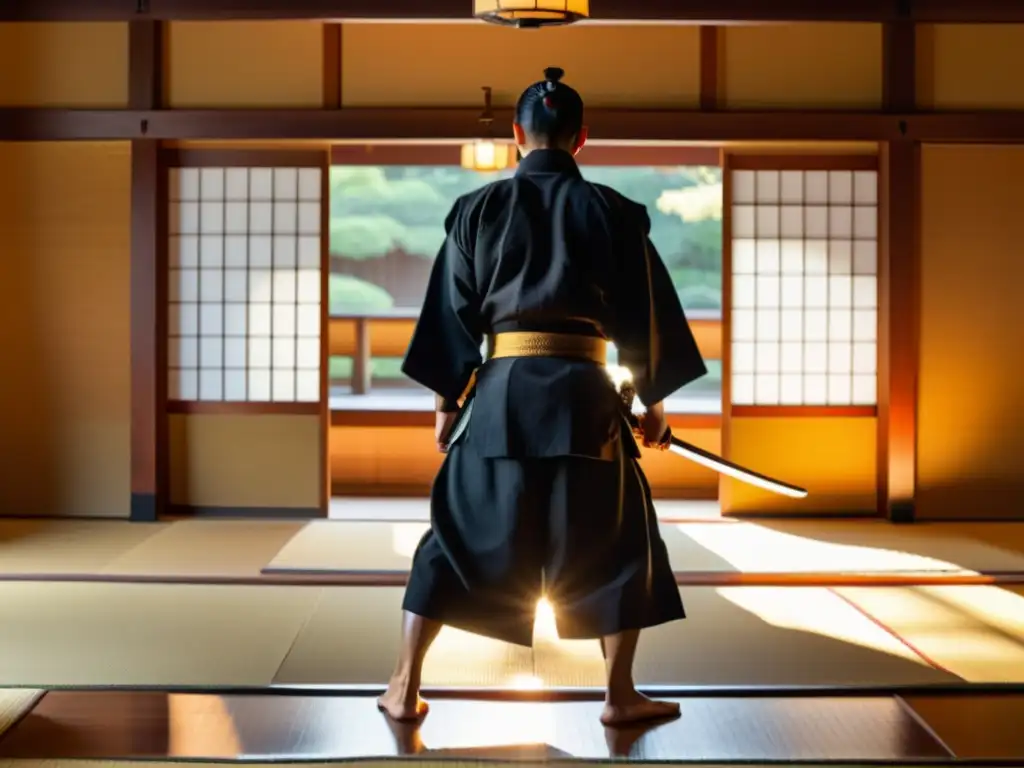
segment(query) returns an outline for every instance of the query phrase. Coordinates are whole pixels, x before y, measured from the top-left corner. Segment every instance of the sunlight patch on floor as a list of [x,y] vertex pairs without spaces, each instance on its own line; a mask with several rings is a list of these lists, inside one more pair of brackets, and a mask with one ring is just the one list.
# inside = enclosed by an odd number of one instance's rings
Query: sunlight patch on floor
[[743,573],[797,573],[818,572],[858,574],[885,572],[894,573],[954,573],[960,575],[978,575],[954,563],[895,550],[820,541],[765,528],[749,523],[721,526],[681,523],[677,525],[677,529],[700,545],[727,561]]
[[814,634],[898,657],[924,666],[928,666],[917,654],[895,639],[890,634],[826,588],[758,587],[733,587],[716,589],[718,594],[734,605],[754,615],[771,626]]
[[408,522],[389,523],[391,530],[393,552],[401,557],[405,557],[411,560],[423,536],[430,527],[428,523]]

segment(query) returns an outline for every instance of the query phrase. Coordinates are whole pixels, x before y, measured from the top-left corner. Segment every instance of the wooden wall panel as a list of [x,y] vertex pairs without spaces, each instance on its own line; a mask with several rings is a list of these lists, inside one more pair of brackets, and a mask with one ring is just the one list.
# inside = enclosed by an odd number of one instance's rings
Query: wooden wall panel
[[308,509],[312,515],[320,506],[320,416],[260,415],[190,415],[170,416],[171,505],[203,508],[242,509],[270,508]]
[[996,25],[945,25],[920,25],[917,62],[918,76],[918,103],[921,108],[945,110],[994,109],[1024,109],[1024,79],[1020,76],[1024,68],[1024,24]]
[[1024,147],[927,146],[923,149],[921,322],[918,433],[918,515],[919,519],[1009,517],[1024,518],[1024,410],[1021,406],[1024,376],[1024,324],[1020,321],[1024,265],[1021,255],[1021,202],[1024,198]]
[[560,66],[566,70],[565,81],[580,91],[589,107],[697,107],[700,93],[700,47],[698,26],[583,26],[536,30],[520,30],[483,25],[451,24],[348,24],[343,27],[342,90],[345,106],[483,106],[481,86],[492,86],[495,106],[512,106],[527,85],[542,78],[545,66]]
[[775,418],[767,417],[732,417],[730,424],[730,459],[749,468],[807,488],[810,494],[804,499],[792,499],[723,477],[721,499],[722,513],[811,515],[822,514],[875,514],[877,499],[876,419],[872,418],[814,417]]
[[856,109],[879,108],[882,96],[882,25],[864,24],[782,24],[758,26],[724,26],[719,56],[723,67],[719,80],[723,109],[800,108],[819,109],[839,108]]
[[83,23],[0,23],[0,105],[22,107],[125,108],[128,102],[128,23],[87,22]]
[[0,380],[0,515],[128,517],[130,494],[130,203],[131,163],[129,143],[0,144],[0,234],[0,340],[4,373]]
[[169,25],[167,44],[168,51],[166,93],[171,108],[321,107],[323,97],[323,77],[322,62],[323,36],[321,23],[307,21],[279,22],[176,22]]

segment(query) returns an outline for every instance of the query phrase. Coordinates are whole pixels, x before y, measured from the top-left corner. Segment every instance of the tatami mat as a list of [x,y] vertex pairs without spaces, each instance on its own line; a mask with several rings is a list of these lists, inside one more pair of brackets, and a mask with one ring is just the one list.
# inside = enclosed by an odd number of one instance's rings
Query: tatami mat
[[[852,523],[824,521],[794,521],[783,526],[754,523],[673,523],[662,521],[660,527],[675,571],[680,574],[705,573],[787,574],[866,574],[969,576],[979,573],[1024,572],[1024,555],[985,544],[964,534],[959,538],[929,531],[932,526],[921,526],[925,533],[917,537],[917,527],[897,527],[869,520]],[[429,523],[313,521],[296,534],[264,568],[263,573],[388,574],[408,572],[416,545]]]
[[[901,572],[960,571],[983,573],[1024,572],[1024,523],[987,523],[965,524],[927,523],[909,525],[894,525],[882,520],[774,520],[751,524],[758,532],[749,534],[751,546],[770,549],[774,568],[820,570],[822,562],[833,562],[836,569]],[[755,561],[749,547],[744,551],[744,539],[737,530],[727,542],[721,534],[701,529],[699,541],[739,564],[746,560]],[[761,552],[755,562],[763,563]],[[693,525],[686,528],[693,534]]]
[[30,689],[0,689],[0,738],[7,731],[18,723],[35,705],[43,695],[45,691]]
[[[956,682],[956,678],[930,667],[910,649],[824,588],[715,588],[682,588],[682,595],[688,615],[687,620],[649,629],[642,634],[635,672],[638,684],[765,686],[804,685],[899,685]],[[558,641],[537,646],[536,674],[553,686],[575,686],[602,685],[602,659],[595,643]]]
[[72,574],[95,573],[118,557],[168,528],[171,524],[132,524],[126,521],[35,520],[9,520],[0,520],[0,575]]
[[[298,574],[326,573],[347,574],[381,574],[408,573],[418,542],[429,527],[429,523],[412,523],[316,521],[309,523],[290,540],[262,571],[267,574],[293,573]],[[736,570],[726,561],[698,544],[676,524],[663,524],[662,531],[676,571],[731,572]]]
[[[378,685],[386,682],[391,674],[399,648],[402,590],[396,588],[338,587],[327,590],[310,620],[306,623],[276,675],[274,683]],[[533,655],[530,649],[506,644],[446,627],[442,631],[424,666],[424,685],[471,687],[513,687],[531,679],[533,674]]]
[[[690,618],[647,631],[642,637],[636,668],[637,682],[644,685],[706,685],[741,686],[804,685],[893,685],[955,682],[957,678],[928,666],[920,657],[841,599],[821,588],[684,588],[683,596]],[[391,672],[399,642],[401,589],[345,587],[328,589],[312,619],[307,623],[275,678],[277,684],[369,684],[386,682]],[[603,666],[597,642],[569,642],[557,640],[551,617],[540,612],[533,652],[445,628],[425,667],[426,684],[476,687],[485,685],[531,688],[546,686],[602,686]]]
[[109,563],[99,572],[103,575],[130,576],[219,577],[258,577],[262,568],[305,524],[300,521],[195,520],[176,522]]
[[[40,687],[74,685],[152,685],[383,684],[390,675],[399,643],[401,587],[264,587],[21,582],[0,584],[4,621],[0,631],[0,685]],[[907,685],[958,681],[996,682],[1024,680],[1024,653],[1020,629],[1024,590],[978,587],[877,588],[832,590],[808,587],[683,588],[689,618],[644,632],[636,668],[637,681],[645,685]],[[558,641],[551,616],[540,611],[535,648],[525,650],[446,628],[427,663],[425,683],[435,686],[600,686],[604,668],[596,643]],[[948,670],[943,672],[927,664],[922,655]]]
[[897,633],[936,664],[969,682],[982,683],[1024,682],[1024,588],[987,586],[962,587],[954,586],[928,586],[907,588],[843,588],[835,591],[876,618]]
[[417,544],[429,527],[429,523],[404,522],[400,523],[381,522],[315,521],[309,523],[291,538],[263,569],[264,573],[294,572],[299,573],[346,573],[363,572],[386,573],[407,573]]
[[260,587],[8,582],[0,585],[3,620],[0,630],[0,685],[44,687],[66,685],[268,685],[320,596],[318,589],[298,587]]

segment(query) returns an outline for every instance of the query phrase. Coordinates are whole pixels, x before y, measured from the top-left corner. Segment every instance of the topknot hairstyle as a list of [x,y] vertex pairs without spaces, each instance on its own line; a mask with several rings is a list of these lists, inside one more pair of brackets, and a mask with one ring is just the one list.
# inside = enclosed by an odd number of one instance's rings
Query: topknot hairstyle
[[549,66],[544,72],[544,79],[528,87],[519,98],[516,108],[516,121],[530,137],[548,146],[553,146],[569,141],[582,130],[584,106],[582,99],[576,90],[562,82],[565,73],[563,69]]

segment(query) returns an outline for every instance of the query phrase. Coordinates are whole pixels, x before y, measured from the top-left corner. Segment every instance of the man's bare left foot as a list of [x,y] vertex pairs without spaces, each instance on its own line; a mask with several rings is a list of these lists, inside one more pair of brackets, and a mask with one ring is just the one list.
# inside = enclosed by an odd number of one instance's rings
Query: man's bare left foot
[[377,708],[386,714],[392,719],[399,722],[409,722],[423,719],[429,711],[429,706],[418,694],[418,690],[411,690],[399,681],[392,680],[385,694],[377,700]]
[[674,719],[680,715],[680,705],[676,702],[652,700],[636,691],[625,697],[608,698],[600,719],[603,725],[607,727],[619,727],[647,721]]

